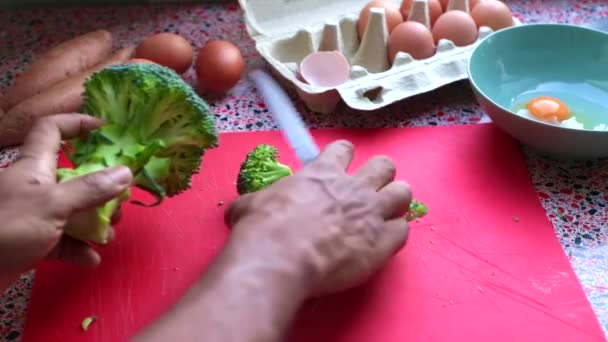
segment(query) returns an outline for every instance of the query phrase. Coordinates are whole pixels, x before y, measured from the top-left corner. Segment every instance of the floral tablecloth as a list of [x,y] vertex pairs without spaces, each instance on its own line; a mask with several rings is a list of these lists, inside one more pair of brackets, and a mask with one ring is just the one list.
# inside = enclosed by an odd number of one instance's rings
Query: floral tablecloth
[[[168,31],[180,33],[199,46],[211,38],[228,39],[240,47],[249,67],[264,65],[245,29],[241,10],[235,2],[221,5],[145,5],[0,11],[0,92],[4,89],[21,69],[32,60],[33,55],[75,35],[99,28],[105,28],[113,31],[118,46],[136,42],[153,32]],[[572,264],[605,331],[608,335],[608,243],[608,161],[590,162],[557,162],[544,159],[523,148],[536,189],[566,253],[570,256]],[[479,108],[466,81],[447,86],[436,91],[396,103],[371,114],[342,108],[332,115],[322,115],[308,112],[300,101],[295,101],[307,123],[313,127],[396,127],[430,125],[476,124],[488,120]],[[248,131],[276,129],[276,124],[250,83],[244,79],[226,98],[209,101],[215,113],[218,128],[222,131]],[[577,24],[608,15],[608,2],[601,0],[512,0],[507,2],[517,17],[524,22],[552,22]],[[23,325],[34,274],[30,273],[23,276],[16,286],[5,293],[0,299],[0,338],[6,341],[19,340]],[[18,154],[16,149],[0,151],[0,166],[5,167]],[[191,81],[193,74],[192,69],[185,77]]]

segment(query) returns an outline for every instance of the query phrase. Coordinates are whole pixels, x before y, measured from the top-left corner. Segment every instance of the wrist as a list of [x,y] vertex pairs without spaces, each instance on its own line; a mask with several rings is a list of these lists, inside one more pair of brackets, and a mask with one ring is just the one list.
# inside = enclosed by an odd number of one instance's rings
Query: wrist
[[315,269],[302,252],[290,244],[285,242],[279,237],[261,233],[261,230],[271,231],[271,229],[260,228],[255,231],[250,228],[254,225],[242,222],[236,225],[226,247],[227,252],[235,261],[236,267],[242,270],[250,269],[252,274],[258,274],[269,279],[275,279],[288,286],[304,300],[309,296],[313,289],[315,276]]

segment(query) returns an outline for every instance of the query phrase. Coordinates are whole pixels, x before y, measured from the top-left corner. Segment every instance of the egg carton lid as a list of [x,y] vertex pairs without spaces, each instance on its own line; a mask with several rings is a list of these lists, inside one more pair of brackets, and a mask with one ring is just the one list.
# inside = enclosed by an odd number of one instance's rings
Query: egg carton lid
[[[244,10],[247,30],[254,40],[259,41],[271,40],[279,37],[288,35],[301,30],[318,26],[322,26],[329,21],[335,21],[347,16],[355,14],[369,2],[369,0],[239,0],[239,4]],[[400,6],[400,2],[395,0],[387,0]]]

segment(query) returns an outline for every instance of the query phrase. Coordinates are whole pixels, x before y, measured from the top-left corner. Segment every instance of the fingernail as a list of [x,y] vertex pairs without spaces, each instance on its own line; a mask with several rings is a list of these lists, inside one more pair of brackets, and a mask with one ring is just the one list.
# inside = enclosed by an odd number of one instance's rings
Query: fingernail
[[113,182],[120,185],[127,185],[131,183],[132,178],[132,174],[130,170],[126,167],[119,167],[111,170],[108,175]]

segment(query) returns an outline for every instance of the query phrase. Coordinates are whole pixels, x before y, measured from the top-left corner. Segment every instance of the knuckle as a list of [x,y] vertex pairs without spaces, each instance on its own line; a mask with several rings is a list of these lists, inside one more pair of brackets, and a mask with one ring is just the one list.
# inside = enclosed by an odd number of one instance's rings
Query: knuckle
[[82,176],[82,181],[83,183],[91,194],[96,195],[105,193],[110,187],[113,188],[113,183],[107,179],[106,180],[106,176],[100,173],[93,173]]
[[396,166],[392,159],[391,160],[388,156],[380,155],[374,157],[374,163],[377,164],[379,168],[388,171],[392,173],[396,172]]
[[71,208],[67,203],[66,199],[67,197],[63,191],[58,187],[52,187],[45,191],[43,190],[41,194],[39,194],[44,203],[48,203],[52,209],[53,208],[56,212],[54,213],[61,216],[67,216]]
[[335,142],[336,146],[338,146],[348,151],[350,151],[354,150],[354,146],[351,142],[347,140],[341,139],[342,140],[338,140]]
[[309,170],[313,173],[327,172],[331,170],[332,171],[334,170],[336,165],[336,161],[335,160],[323,159],[318,159],[313,163],[308,164],[304,168],[299,174],[305,174]]
[[395,181],[393,186],[395,190],[394,191],[410,197],[411,197],[412,193],[411,187],[410,186],[407,182],[403,181]]

